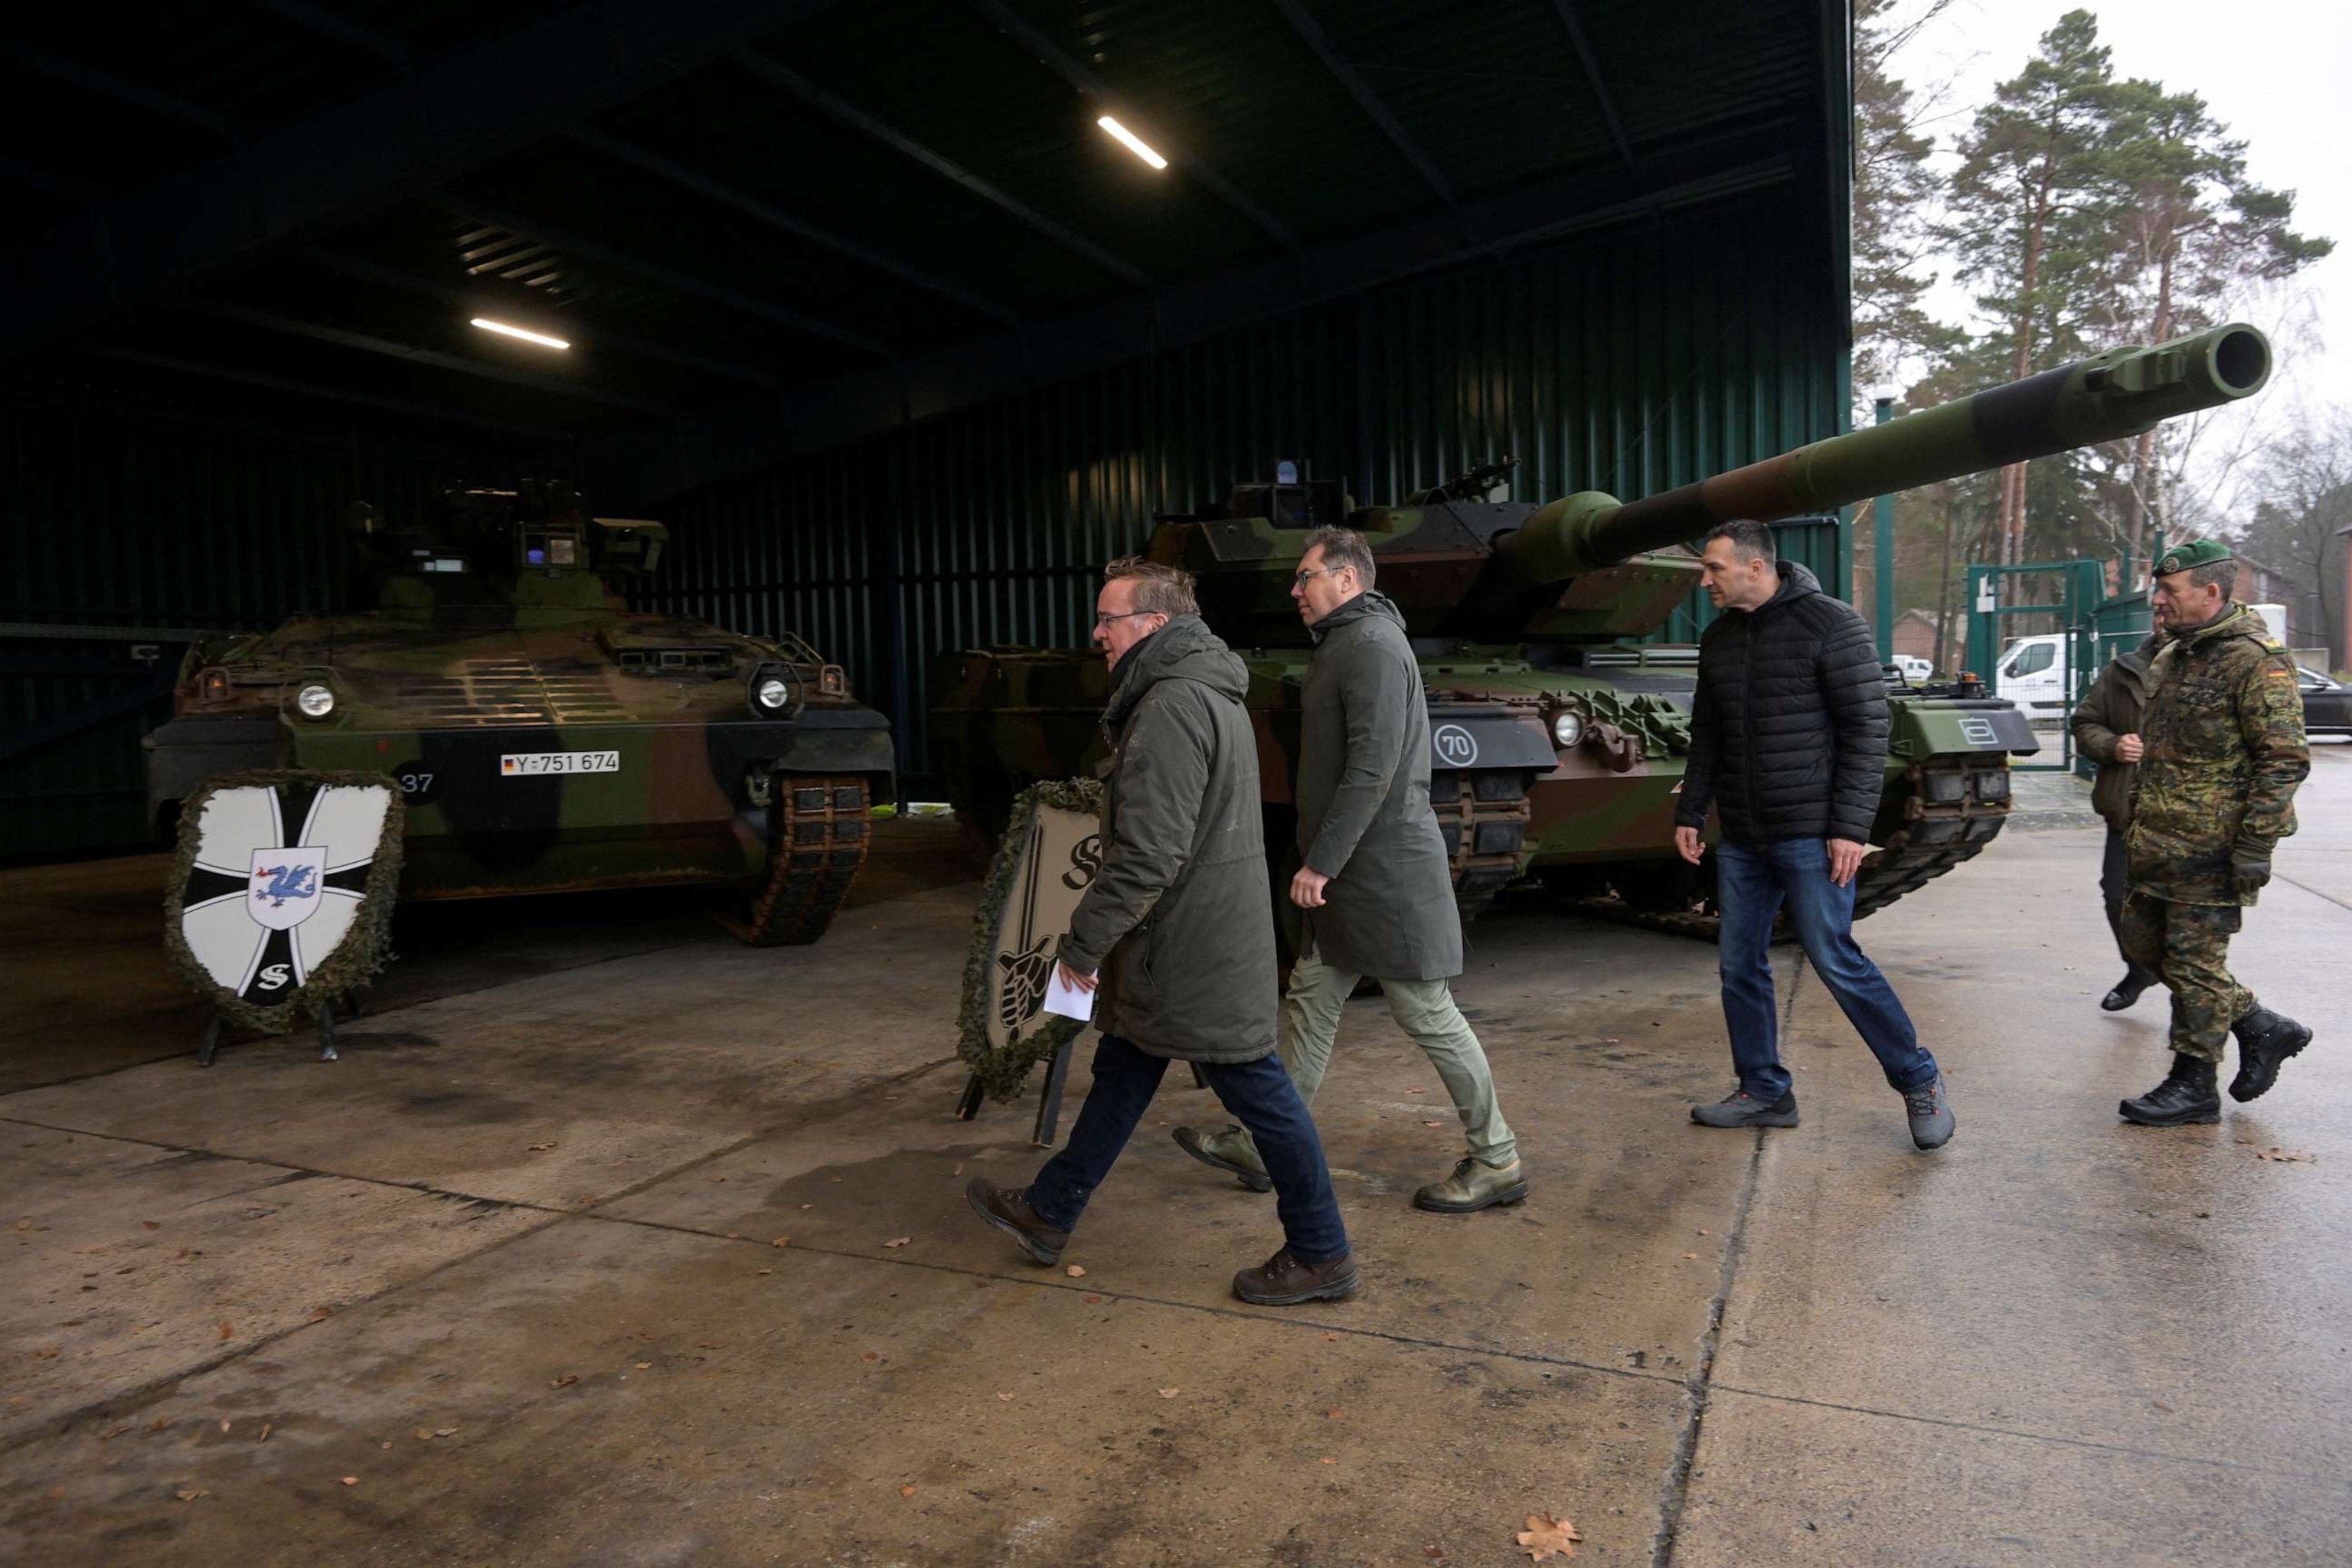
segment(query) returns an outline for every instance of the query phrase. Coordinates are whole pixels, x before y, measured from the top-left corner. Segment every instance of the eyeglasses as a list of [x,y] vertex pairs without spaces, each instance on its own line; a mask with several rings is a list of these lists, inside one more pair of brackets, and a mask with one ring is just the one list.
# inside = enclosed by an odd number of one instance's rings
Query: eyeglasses
[[1303,586],[1316,575],[1333,574],[1349,568],[1344,565],[1302,570],[1296,573],[1293,579],[1296,585]]
[[1162,612],[1139,611],[1110,614],[1098,614],[1094,624],[1098,626],[1118,620],[1158,614]]

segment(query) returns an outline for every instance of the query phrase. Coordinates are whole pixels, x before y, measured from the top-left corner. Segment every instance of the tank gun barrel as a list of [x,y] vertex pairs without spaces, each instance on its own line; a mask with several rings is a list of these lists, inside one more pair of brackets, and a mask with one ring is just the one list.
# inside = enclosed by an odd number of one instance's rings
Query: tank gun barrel
[[2267,384],[2273,361],[2267,337],[2250,324],[2233,323],[2151,347],[2130,346],[1808,446],[1630,504],[1594,491],[1551,502],[1496,544],[1513,574],[1531,584],[1550,584],[1696,538],[1719,522],[1738,519],[1771,521],[2141,433],[2165,420],[2251,396]]

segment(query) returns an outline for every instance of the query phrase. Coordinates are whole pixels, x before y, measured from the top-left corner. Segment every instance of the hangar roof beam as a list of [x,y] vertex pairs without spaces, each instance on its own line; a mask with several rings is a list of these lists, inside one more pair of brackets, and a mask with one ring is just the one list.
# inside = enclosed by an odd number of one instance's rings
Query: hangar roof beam
[[1585,74],[1597,108],[1612,138],[1624,163],[1630,167],[1636,163],[1635,154],[1576,10],[1577,0],[1554,0],[1556,10]]
[[5,45],[5,57],[19,68],[205,132],[232,143],[241,141],[246,128],[234,120],[194,102],[21,44]]
[[604,0],[567,9],[404,76],[400,81],[250,139],[221,155],[106,202],[15,247],[0,263],[12,286],[0,295],[0,356],[72,334],[105,316],[212,274],[299,231],[373,210],[490,161],[664,83],[701,63],[835,6],[835,0]]
[[1041,234],[1140,289],[1153,287],[1152,279],[1136,267],[1023,203],[985,180],[759,52],[749,48],[737,53],[738,63],[762,79],[794,95],[803,101],[947,178]]
[[258,387],[267,390],[371,407],[413,416],[466,425],[555,446],[567,443],[572,438],[565,433],[467,412],[446,404],[390,397],[139,350],[101,346],[84,351],[97,356],[139,365]]
[[608,132],[582,125],[570,132],[574,140],[667,182],[732,208],[770,226],[861,262],[908,284],[955,301],[1007,325],[1014,320],[1013,311],[958,284],[883,253],[853,239],[799,218],[771,203]]
[[1450,184],[1357,70],[1338,51],[1300,0],[1274,0],[1276,7],[1306,43],[1444,205],[1454,208],[1458,203]]
[[[1124,100],[1104,82],[1000,0],[971,0],[971,4],[1003,33],[1078,90],[1139,132],[1152,123],[1149,116],[1118,115]],[[1292,232],[1202,160],[1156,135],[1148,139],[1191,178],[1235,210],[1288,252],[1298,252],[1301,243]]]
[[371,54],[390,66],[405,67],[412,63],[413,52],[397,39],[309,0],[257,0],[262,8],[293,24],[337,38]]

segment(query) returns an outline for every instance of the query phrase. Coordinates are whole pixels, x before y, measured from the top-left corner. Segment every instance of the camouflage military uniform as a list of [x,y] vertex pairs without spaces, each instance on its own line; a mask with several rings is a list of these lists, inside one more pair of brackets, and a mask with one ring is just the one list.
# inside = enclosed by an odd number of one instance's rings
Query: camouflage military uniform
[[2132,961],[2155,968],[2172,994],[2171,1049],[2210,1063],[2221,1061],[2232,1024],[2255,1008],[2254,997],[2228,972],[2227,947],[2255,892],[2240,889],[2233,860],[2268,861],[2277,840],[2295,831],[2292,795],[2310,769],[2294,665],[2251,610],[2232,603],[2213,623],[2179,632],[2154,658],[2141,732],[2146,746],[2127,840],[2130,892],[2124,907],[2120,936]]

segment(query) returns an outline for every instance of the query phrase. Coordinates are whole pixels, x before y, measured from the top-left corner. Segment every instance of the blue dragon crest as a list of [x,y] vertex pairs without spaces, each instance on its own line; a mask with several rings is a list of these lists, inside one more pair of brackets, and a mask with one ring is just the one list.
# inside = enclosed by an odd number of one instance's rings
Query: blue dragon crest
[[255,875],[272,879],[267,886],[257,890],[256,896],[270,900],[273,907],[282,907],[289,899],[309,899],[316,896],[316,868],[309,865],[260,868]]

